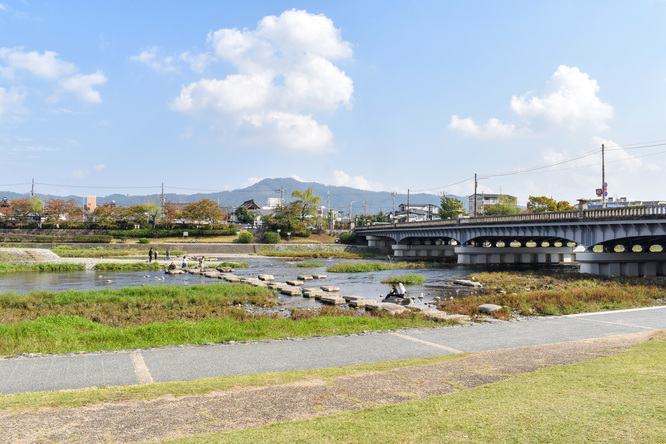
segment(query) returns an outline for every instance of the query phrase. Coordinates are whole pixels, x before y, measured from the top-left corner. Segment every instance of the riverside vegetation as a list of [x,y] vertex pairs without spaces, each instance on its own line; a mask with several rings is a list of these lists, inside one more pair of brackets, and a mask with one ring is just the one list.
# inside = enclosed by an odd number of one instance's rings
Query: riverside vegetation
[[320,310],[292,310],[289,319],[275,309],[277,293],[272,290],[241,284],[222,283],[190,286],[154,286],[101,290],[52,292],[42,291],[25,294],[0,293],[0,356],[24,353],[60,353],[82,351],[115,350],[181,344],[199,344],[203,343],[358,333],[362,331],[434,326],[437,322],[423,319],[420,315],[409,313],[401,316],[371,315],[365,312],[324,307]]
[[496,313],[495,318],[508,319],[513,315],[531,316],[538,315],[561,315],[608,310],[616,310],[652,306],[666,304],[666,281],[659,279],[591,276],[573,272],[531,271],[508,271],[506,272],[487,272],[474,274],[471,278],[481,282],[485,288],[482,294],[470,295],[463,298],[453,298],[440,304],[438,308],[451,313],[466,314],[471,316],[479,314],[478,306],[482,304],[496,304],[506,308]]

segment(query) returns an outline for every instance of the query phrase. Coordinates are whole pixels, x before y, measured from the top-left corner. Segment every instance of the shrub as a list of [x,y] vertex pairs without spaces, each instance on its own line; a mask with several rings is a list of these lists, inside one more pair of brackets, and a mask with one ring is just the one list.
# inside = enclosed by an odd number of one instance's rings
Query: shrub
[[356,242],[356,234],[351,232],[347,232],[340,234],[340,242],[346,244],[352,244]]
[[139,241],[139,243],[143,244],[147,244],[150,243],[150,239],[146,238],[140,238]]
[[254,240],[252,233],[246,231],[242,231],[239,235],[238,240],[239,243],[252,243]]
[[279,234],[276,232],[269,231],[264,233],[263,238],[264,242],[267,243],[271,244],[275,244],[279,243],[281,239]]

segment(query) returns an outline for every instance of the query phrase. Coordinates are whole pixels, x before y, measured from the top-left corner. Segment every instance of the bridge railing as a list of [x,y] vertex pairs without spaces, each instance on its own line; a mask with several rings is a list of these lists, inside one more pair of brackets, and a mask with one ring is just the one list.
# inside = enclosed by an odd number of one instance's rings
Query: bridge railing
[[[531,223],[575,221],[614,220],[644,218],[658,218],[666,215],[666,205],[655,205],[651,206],[635,206],[619,208],[593,209],[572,211],[537,213],[528,213],[504,216],[466,217],[458,219],[396,223],[395,228],[414,228],[438,226],[453,226],[483,224],[518,223]],[[373,230],[393,227],[392,223],[374,226],[356,227],[355,231]]]

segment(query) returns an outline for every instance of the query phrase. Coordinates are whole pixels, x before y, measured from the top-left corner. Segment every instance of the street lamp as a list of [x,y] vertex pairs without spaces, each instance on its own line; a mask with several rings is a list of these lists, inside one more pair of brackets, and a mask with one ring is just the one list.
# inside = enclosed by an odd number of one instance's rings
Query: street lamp
[[352,204],[356,202],[357,201],[351,201],[349,205],[349,217],[350,225],[351,227],[352,219]]

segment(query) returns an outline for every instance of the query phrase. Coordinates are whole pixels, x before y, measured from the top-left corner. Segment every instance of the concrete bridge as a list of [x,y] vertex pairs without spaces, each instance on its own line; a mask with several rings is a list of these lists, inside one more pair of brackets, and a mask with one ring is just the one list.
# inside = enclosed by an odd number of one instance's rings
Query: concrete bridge
[[666,205],[635,207],[484,217],[392,224],[379,224],[355,228],[355,234],[367,240],[368,245],[398,257],[446,260],[455,260],[459,263],[508,264],[580,263],[580,272],[603,275],[622,276],[666,276]]

